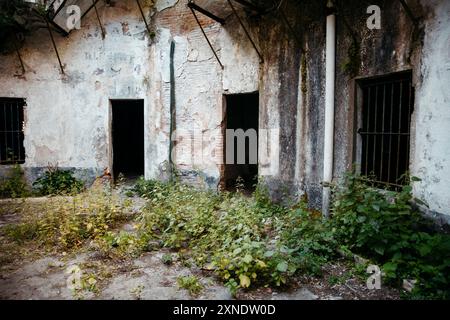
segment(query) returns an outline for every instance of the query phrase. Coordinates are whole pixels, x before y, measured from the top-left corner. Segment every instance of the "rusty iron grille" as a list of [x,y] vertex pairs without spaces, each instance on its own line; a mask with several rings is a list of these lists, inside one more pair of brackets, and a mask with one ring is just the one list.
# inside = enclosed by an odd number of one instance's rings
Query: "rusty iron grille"
[[23,110],[25,103],[24,99],[8,98],[0,98],[0,164],[20,164],[25,162],[25,151],[23,143],[24,138],[23,127],[24,115]]
[[373,79],[363,80],[359,82],[362,94],[362,126],[358,131],[361,138],[361,174],[375,187],[393,190],[398,190],[408,182],[406,175],[409,168],[410,138],[410,124],[414,101],[414,91],[411,72],[402,72]]

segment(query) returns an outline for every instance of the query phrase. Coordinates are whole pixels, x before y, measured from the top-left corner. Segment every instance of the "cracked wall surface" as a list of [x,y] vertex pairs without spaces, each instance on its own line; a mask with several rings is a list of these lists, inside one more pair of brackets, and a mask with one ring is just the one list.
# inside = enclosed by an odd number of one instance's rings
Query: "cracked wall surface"
[[[24,166],[33,177],[39,169],[50,164],[56,164],[63,168],[74,168],[81,172],[85,171],[88,176],[94,176],[109,166],[109,99],[137,99],[146,98],[148,94],[148,86],[145,81],[150,64],[149,45],[144,24],[140,21],[138,8],[132,5],[132,1],[116,2],[114,7],[98,8],[107,34],[106,40],[102,40],[101,31],[94,16],[90,15],[88,19],[83,20],[83,28],[73,31],[67,39],[55,34],[56,44],[64,66],[65,75],[61,75],[55,53],[47,30],[43,29],[26,38],[25,45],[20,51],[27,72],[21,77],[21,72],[14,54],[3,57],[0,66],[1,80],[0,95],[25,98],[27,105],[25,111],[26,118],[24,127],[26,158]],[[145,110],[148,114],[148,103]]]
[[[65,168],[76,168],[80,175],[92,177],[111,166],[110,113],[109,99],[144,99],[145,115],[145,178],[164,179],[168,177],[171,84],[170,69],[170,44],[175,43],[174,64],[176,148],[173,154],[183,180],[217,189],[221,179],[222,131],[225,108],[223,95],[260,91],[259,129],[279,129],[278,152],[275,156],[280,171],[264,177],[273,198],[281,201],[306,195],[311,207],[320,208],[322,191],[325,76],[325,1],[285,1],[282,8],[288,24],[277,11],[261,16],[238,9],[239,13],[263,58],[263,63],[234,16],[229,16],[223,26],[199,13],[200,22],[224,67],[222,71],[184,0],[158,0],[153,8],[143,8],[151,30],[148,34],[135,1],[112,1],[112,6],[99,5],[99,13],[107,34],[103,41],[94,13],[82,20],[82,28],[72,32],[68,38],[55,37],[67,75],[61,75],[47,31],[42,30],[27,38],[21,52],[27,71],[22,77],[17,57],[13,54],[3,56],[0,65],[0,96],[26,98],[25,127],[26,169],[33,178],[50,162]],[[450,40],[449,1],[408,1],[414,13],[421,17],[421,25],[416,29],[399,2],[372,1],[382,7],[382,30],[369,30],[366,26],[366,4],[352,0],[338,9],[337,32],[334,175],[337,180],[356,160],[354,150],[355,124],[354,79],[367,77],[405,70],[412,70],[416,96],[412,123],[410,170],[423,180],[414,187],[414,194],[427,202],[431,213],[450,215],[450,148],[448,136],[450,132],[449,83]],[[341,68],[348,60],[348,50],[352,43],[352,35],[357,37],[360,47],[357,75],[349,75]],[[259,140],[259,151],[271,149],[267,141]],[[209,135],[207,142],[193,134],[199,131]]]

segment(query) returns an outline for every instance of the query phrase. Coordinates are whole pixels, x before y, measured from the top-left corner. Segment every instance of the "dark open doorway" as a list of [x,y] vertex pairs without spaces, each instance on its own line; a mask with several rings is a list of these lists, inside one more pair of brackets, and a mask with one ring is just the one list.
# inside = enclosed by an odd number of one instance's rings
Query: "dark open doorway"
[[[253,93],[229,95],[225,95],[226,111],[226,132],[230,129],[236,130],[241,129],[245,132],[245,164],[239,163],[239,137],[230,137],[228,132],[225,136],[225,166],[223,176],[223,184],[226,190],[235,190],[238,178],[240,178],[244,188],[248,191],[252,191],[257,181],[258,169],[257,155],[259,111],[259,92]],[[227,159],[227,152],[232,152],[231,158],[228,154],[228,161]]]
[[114,178],[117,178],[119,174],[123,174],[125,178],[132,179],[144,175],[144,100],[111,100],[112,112],[112,122],[113,170]]

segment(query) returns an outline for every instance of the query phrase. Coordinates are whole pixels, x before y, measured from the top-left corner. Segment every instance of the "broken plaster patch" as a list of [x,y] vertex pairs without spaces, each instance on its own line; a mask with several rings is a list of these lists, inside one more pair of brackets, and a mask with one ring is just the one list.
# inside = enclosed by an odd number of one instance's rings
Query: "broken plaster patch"
[[199,54],[198,50],[194,49],[192,49],[189,53],[188,57],[188,61],[190,62],[194,62],[197,61]]
[[172,7],[178,3],[178,0],[160,0],[162,1],[157,1],[156,6],[156,10],[159,12],[166,9],[170,7]]

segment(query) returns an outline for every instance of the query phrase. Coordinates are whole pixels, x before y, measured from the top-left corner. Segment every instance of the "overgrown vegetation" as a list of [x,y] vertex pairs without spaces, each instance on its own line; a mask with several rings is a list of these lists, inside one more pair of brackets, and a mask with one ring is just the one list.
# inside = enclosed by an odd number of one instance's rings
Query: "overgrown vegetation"
[[399,287],[404,279],[416,280],[416,286],[410,297],[435,298],[449,298],[450,278],[450,236],[434,232],[429,222],[412,207],[411,185],[405,186],[401,192],[382,191],[369,187],[359,175],[348,174],[340,187],[336,188],[332,219],[324,220],[319,212],[308,210],[304,200],[290,208],[271,203],[264,188],[259,185],[253,197],[246,197],[241,192],[218,194],[178,184],[164,184],[153,181],[142,181],[137,184],[136,191],[148,199],[148,204],[140,220],[140,232],[148,238],[160,239],[165,247],[188,252],[198,267],[214,270],[232,291],[242,288],[270,285],[279,286],[285,284],[289,278],[299,273],[320,274],[322,265],[333,260],[341,251],[357,253],[382,267],[385,283]]
[[195,276],[185,276],[183,277],[179,277],[177,280],[178,286],[189,291],[190,295],[195,296],[199,294],[203,289],[203,285],[200,283],[199,279]]
[[107,234],[108,230],[117,226],[119,222],[123,221],[125,217],[124,211],[126,210],[117,198],[106,191],[100,190],[93,190],[78,195],[70,199],[66,198],[50,198],[39,210],[29,209],[27,204],[23,204],[22,211],[22,222],[17,224],[7,225],[2,230],[11,238],[20,243],[32,240],[37,242],[47,248],[60,248],[65,250],[75,248],[80,246],[88,239],[97,239]]
[[37,190],[39,194],[44,195],[72,195],[81,192],[84,188],[84,183],[80,180],[74,177],[72,172],[68,170],[62,170],[55,166],[56,167],[49,166],[42,176],[35,181],[33,185]]
[[259,184],[253,197],[248,197],[240,192],[218,194],[177,183],[165,184],[159,182],[142,180],[136,185],[135,192],[148,199],[148,204],[139,220],[140,234],[148,239],[155,238],[162,241],[163,246],[184,252],[192,258],[198,267],[214,271],[234,293],[239,288],[270,285],[279,286],[287,283],[288,279],[298,271],[314,273],[319,273],[321,264],[334,255],[332,235],[326,229],[320,213],[308,210],[303,202],[293,208],[286,208],[271,202],[265,189]]
[[30,195],[30,191],[27,186],[23,176],[23,171],[20,165],[14,165],[11,170],[10,174],[6,177],[0,180],[0,198],[18,198],[25,197]]
[[[433,231],[429,222],[416,210],[412,206],[412,186],[405,185],[400,193],[386,191],[382,193],[378,190],[368,187],[358,176],[349,174],[346,178],[344,185],[338,189],[334,206],[334,213],[331,222],[337,241],[352,251],[362,255],[381,265],[384,272],[384,278],[387,282],[399,286],[404,278],[417,281],[412,297],[450,299],[450,236]],[[412,177],[412,182],[419,180]]]
[[[342,253],[357,254],[382,267],[384,283],[399,287],[404,279],[415,281],[416,285],[409,298],[450,298],[450,236],[434,232],[428,222],[412,206],[411,186],[405,186],[401,192],[382,191],[369,187],[358,175],[348,174],[342,184],[335,191],[332,217],[326,221],[319,212],[308,209],[305,200],[288,208],[271,202],[262,183],[258,185],[252,197],[246,196],[239,190],[235,193],[218,193],[185,185],[176,181],[169,183],[140,180],[132,191],[147,200],[147,204],[133,222],[134,231],[117,231],[117,227],[124,221],[125,206],[108,192],[98,190],[83,193],[69,200],[52,197],[40,212],[45,213],[25,215],[22,223],[6,227],[6,233],[18,241],[33,240],[48,246],[66,249],[79,247],[88,239],[94,240],[98,248],[111,257],[120,258],[136,257],[144,251],[157,250],[163,247],[173,250],[162,257],[162,262],[171,265],[174,257],[186,266],[213,271],[234,294],[238,289],[262,286],[282,286],[298,274],[320,275],[324,263],[330,263]],[[179,280],[179,285],[191,291],[198,289],[193,279]]]
[[84,190],[84,183],[80,180],[74,177],[72,171],[66,170],[62,170],[55,166],[49,166],[42,176],[33,183],[33,189],[29,188],[24,178],[24,173],[20,165],[13,165],[8,175],[0,179],[0,198],[22,198],[37,195],[74,195]]

